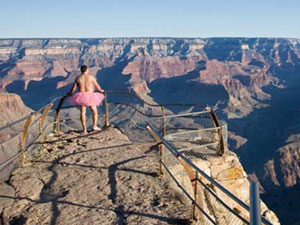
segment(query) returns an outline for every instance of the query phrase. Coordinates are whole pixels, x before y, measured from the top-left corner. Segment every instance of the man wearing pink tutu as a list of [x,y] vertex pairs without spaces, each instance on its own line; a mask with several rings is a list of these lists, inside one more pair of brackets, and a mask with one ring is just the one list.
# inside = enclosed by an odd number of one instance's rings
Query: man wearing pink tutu
[[[93,116],[93,130],[101,130],[97,125],[98,115],[97,106],[101,105],[104,98],[104,90],[100,86],[93,75],[89,75],[89,71],[87,65],[82,65],[80,69],[81,69],[82,74],[77,77],[69,93],[70,97],[69,98],[69,102],[73,105],[80,106],[81,113],[80,118],[83,128],[83,133],[87,135],[86,118],[86,107],[89,107],[91,109]],[[78,87],[78,92],[74,94],[74,93]],[[95,90],[100,92],[94,92]]]

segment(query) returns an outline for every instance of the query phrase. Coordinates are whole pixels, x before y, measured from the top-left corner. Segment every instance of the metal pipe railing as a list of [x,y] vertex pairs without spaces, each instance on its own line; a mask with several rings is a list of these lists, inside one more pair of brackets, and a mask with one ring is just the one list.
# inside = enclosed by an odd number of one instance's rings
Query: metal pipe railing
[[260,200],[259,191],[259,187],[257,182],[251,181],[250,186],[250,225],[261,225],[260,206]]
[[145,104],[152,107],[158,107],[165,106],[163,107],[178,106],[186,106],[184,107],[193,106],[204,107],[208,105],[198,104],[190,104],[178,103],[162,104],[152,104],[145,101],[135,94],[131,92],[125,91],[105,91],[106,93],[111,94],[117,94],[128,95],[135,98],[139,100]]

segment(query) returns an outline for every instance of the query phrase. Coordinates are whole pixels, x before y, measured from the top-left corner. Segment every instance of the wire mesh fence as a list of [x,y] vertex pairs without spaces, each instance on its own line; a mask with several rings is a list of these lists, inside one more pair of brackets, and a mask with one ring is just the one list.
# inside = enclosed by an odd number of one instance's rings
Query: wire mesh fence
[[163,137],[177,149],[187,157],[191,159],[194,158],[205,158],[210,155],[214,155],[219,152],[220,148],[221,148],[220,144],[223,138],[225,144],[225,148],[227,148],[227,125],[223,122],[223,126],[219,127],[205,128],[201,129],[186,131],[180,131],[176,133],[167,135]]

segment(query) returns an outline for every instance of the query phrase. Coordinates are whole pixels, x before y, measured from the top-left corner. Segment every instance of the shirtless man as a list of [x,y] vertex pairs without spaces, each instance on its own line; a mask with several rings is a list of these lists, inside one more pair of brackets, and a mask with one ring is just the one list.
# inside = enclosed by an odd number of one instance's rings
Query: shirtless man
[[[104,90],[100,86],[93,75],[89,75],[89,71],[87,65],[82,65],[80,69],[81,69],[82,74],[77,77],[69,93],[70,96],[69,101],[71,104],[80,106],[80,112],[81,110],[80,118],[83,128],[83,133],[87,135],[86,118],[86,107],[89,107],[92,112],[93,116],[93,130],[101,130],[97,125],[98,115],[97,106],[101,104],[104,98]],[[78,87],[78,91],[75,95],[74,93]],[[99,91],[98,93],[93,91]]]

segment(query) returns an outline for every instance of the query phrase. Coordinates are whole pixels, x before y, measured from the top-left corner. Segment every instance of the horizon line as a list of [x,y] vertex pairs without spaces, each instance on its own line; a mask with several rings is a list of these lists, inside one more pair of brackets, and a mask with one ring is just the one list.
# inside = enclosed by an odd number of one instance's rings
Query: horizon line
[[186,37],[166,36],[116,36],[112,37],[106,36],[108,37],[0,37],[0,40],[5,40],[9,39],[22,40],[31,39],[29,40],[36,39],[72,39],[76,40],[81,39],[144,39],[142,38],[153,39],[155,38],[160,39],[216,39],[220,38],[237,39],[288,39],[293,39],[300,40],[300,37],[281,37],[261,36],[221,36],[201,37],[190,37],[184,36]]

